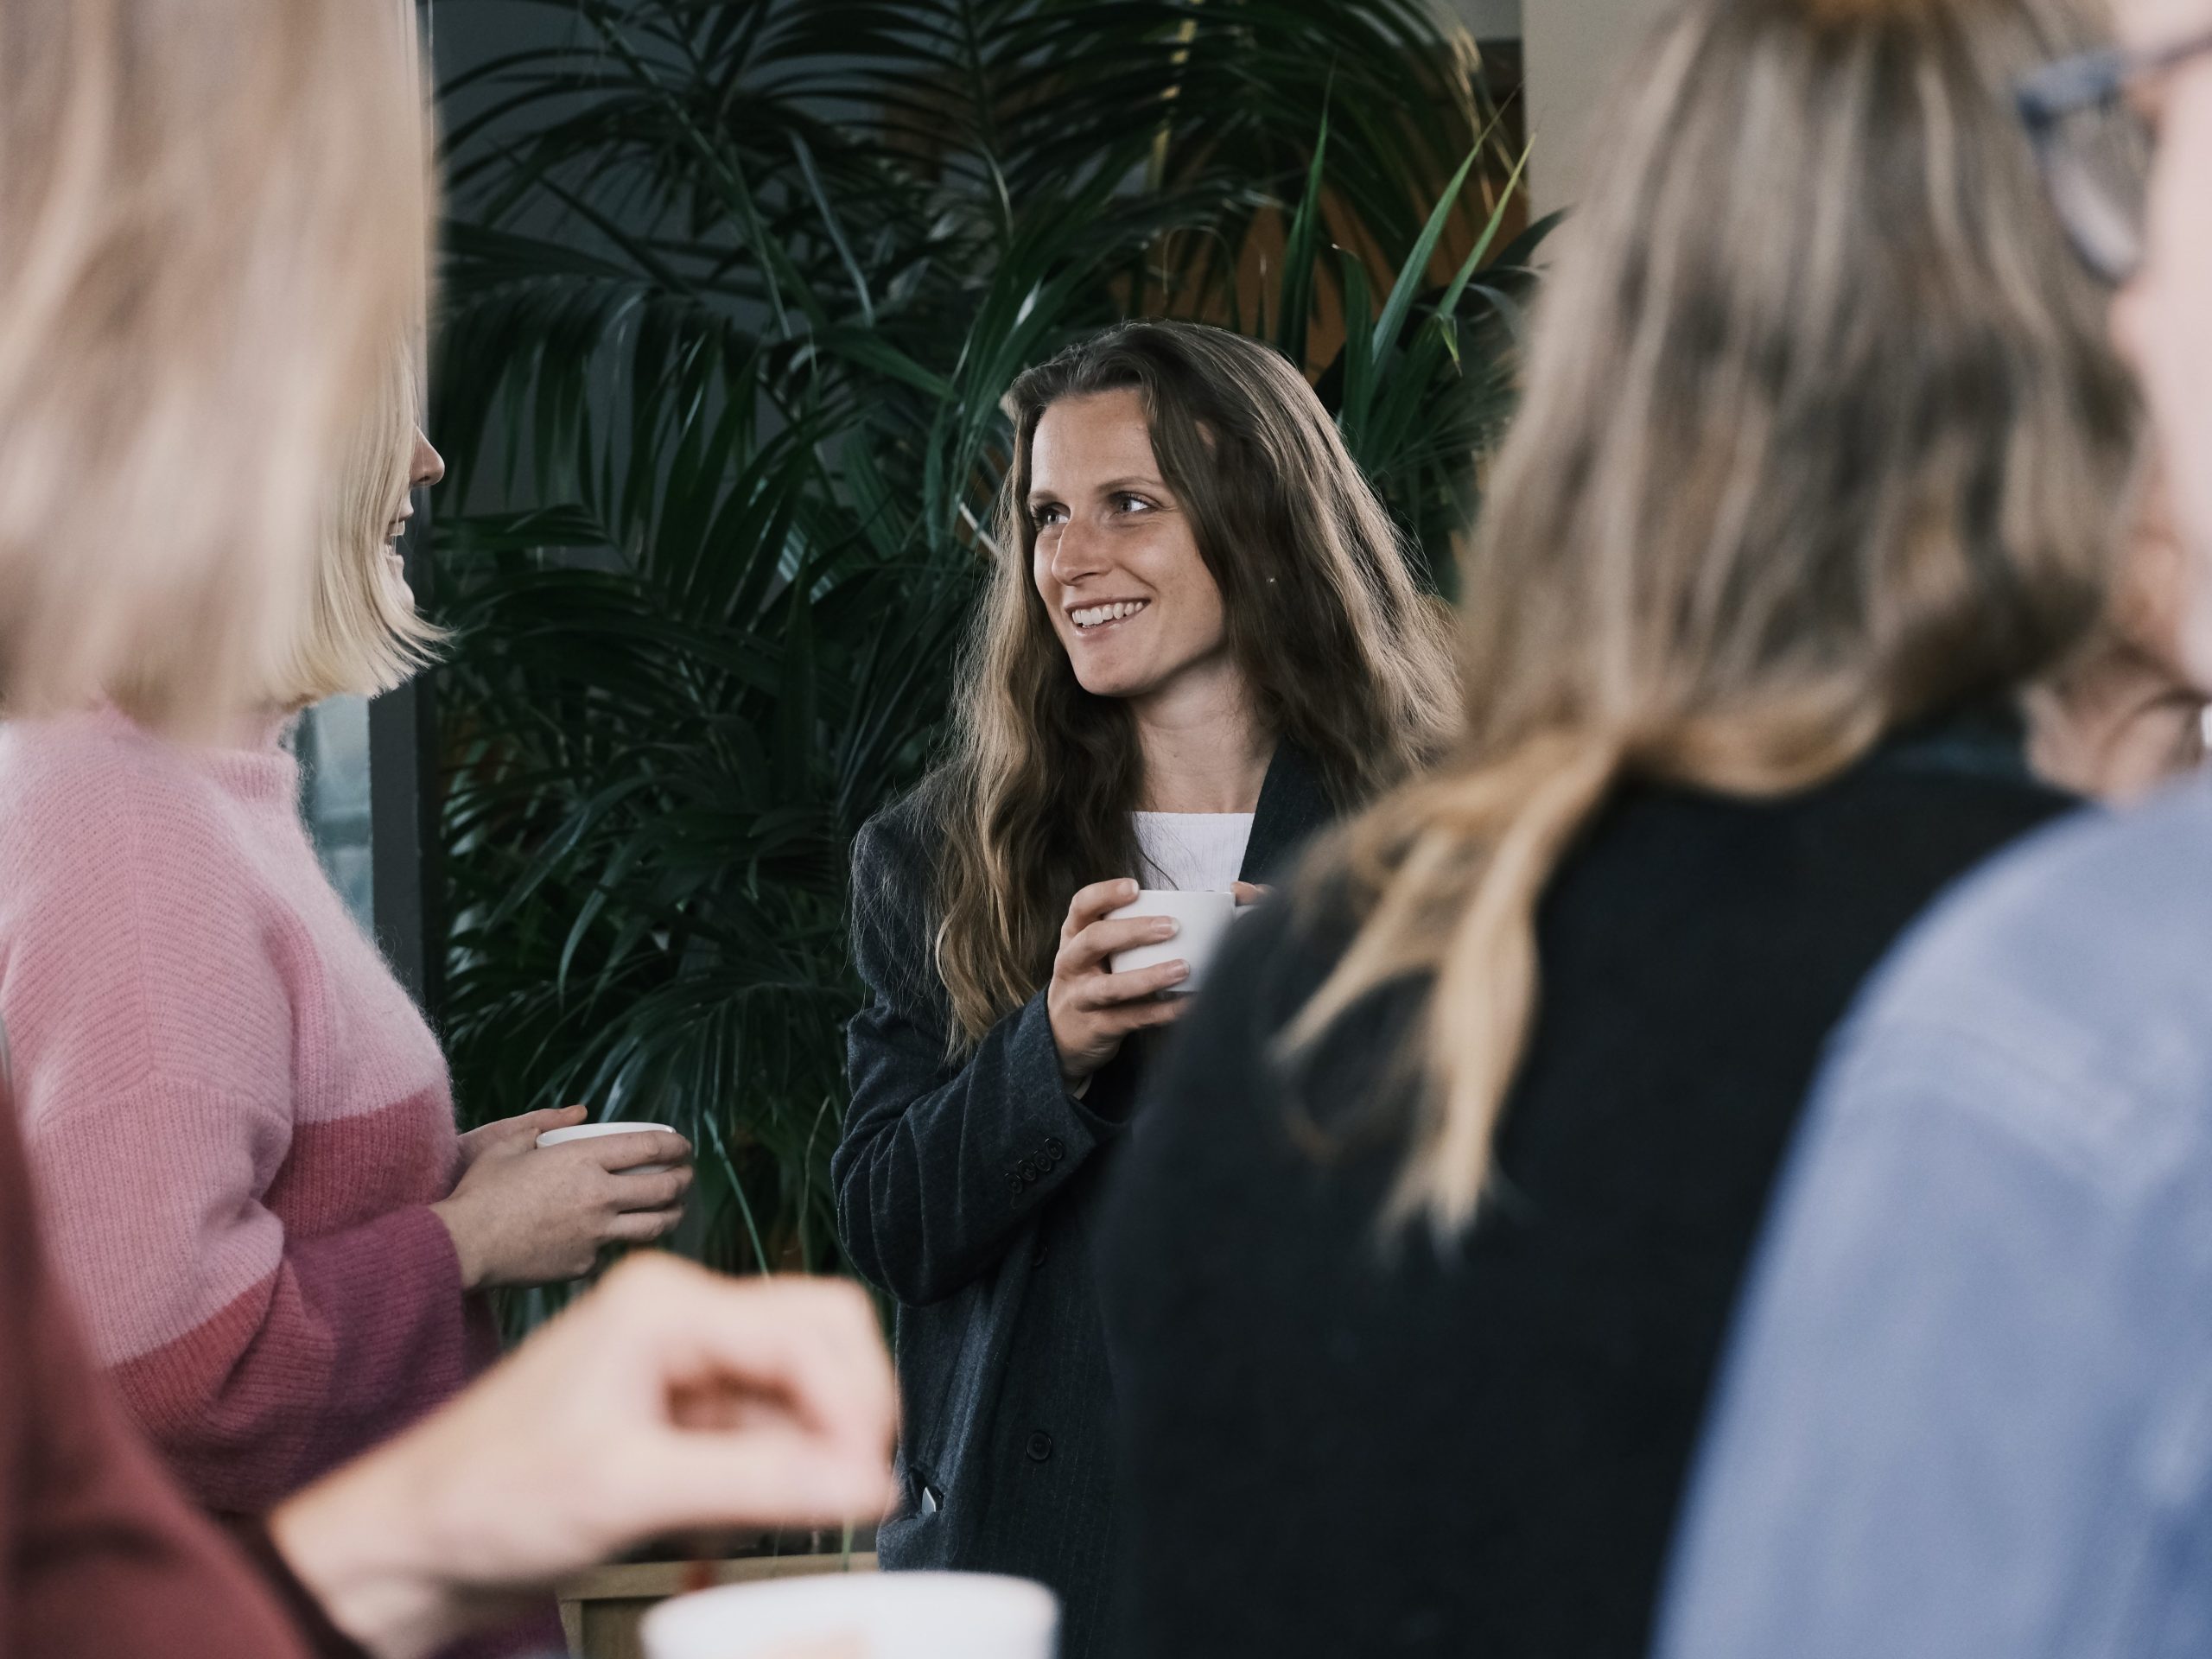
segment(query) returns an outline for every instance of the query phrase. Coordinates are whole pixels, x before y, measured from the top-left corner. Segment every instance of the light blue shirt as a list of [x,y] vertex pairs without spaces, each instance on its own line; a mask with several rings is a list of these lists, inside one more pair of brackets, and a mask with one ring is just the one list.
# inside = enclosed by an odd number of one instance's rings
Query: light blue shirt
[[2212,788],[2200,780],[2124,818],[2085,812],[2031,839],[1971,880],[1894,952],[1837,1041],[1806,1117],[1749,1284],[1681,1529],[1656,1650],[1662,1659],[1980,1659],[2212,1654]]

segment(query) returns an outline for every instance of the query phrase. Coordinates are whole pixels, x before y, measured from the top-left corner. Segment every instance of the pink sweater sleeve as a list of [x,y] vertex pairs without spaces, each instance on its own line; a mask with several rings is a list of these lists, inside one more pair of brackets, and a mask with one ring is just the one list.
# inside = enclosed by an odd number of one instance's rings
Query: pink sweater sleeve
[[28,1656],[92,1656],[113,1659],[307,1659],[283,1627],[275,1604],[248,1580],[207,1521],[191,1513],[85,1357],[73,1313],[47,1268],[4,1078],[0,1077],[0,1351],[7,1357],[0,1370],[0,1648]]
[[448,1190],[454,1142],[442,1065],[392,1067],[390,1087],[364,1092],[363,1109],[319,1117],[302,1109],[299,1078],[328,1094],[323,1005],[359,1023],[370,998],[355,987],[333,987],[250,859],[225,838],[226,820],[184,787],[108,769],[30,779],[35,816],[0,824],[0,1014],[13,1039],[17,1103],[56,1270],[73,1294],[98,1359],[193,1496],[212,1509],[257,1513],[457,1389],[480,1354],[452,1241],[428,1202]]
[[[212,1509],[258,1514],[331,1465],[393,1433],[424,1404],[458,1389],[471,1363],[459,1262],[448,1232],[426,1204],[399,1208],[350,1228],[296,1240],[262,1203],[252,1147],[274,1115],[194,1083],[156,1078],[114,1095],[72,1090],[67,1077],[41,1077],[67,1105],[31,1116],[34,1160],[58,1263],[130,1411],[194,1496]],[[118,1151],[149,1162],[158,1191],[119,1166]]]

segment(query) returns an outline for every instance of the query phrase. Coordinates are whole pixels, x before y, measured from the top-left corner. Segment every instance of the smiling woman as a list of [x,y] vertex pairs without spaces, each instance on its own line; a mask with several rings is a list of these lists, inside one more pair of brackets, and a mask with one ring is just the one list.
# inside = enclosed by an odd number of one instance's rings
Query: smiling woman
[[990,590],[961,687],[951,753],[919,790],[864,830],[855,855],[855,957],[872,997],[849,1033],[853,1102],[834,1168],[845,1249],[859,1270],[899,1299],[905,1506],[879,1535],[885,1566],[1005,1571],[1044,1580],[1064,1597],[1069,1659],[1100,1651],[1109,1626],[1115,1425],[1087,1258],[1096,1200],[1138,1098],[1150,1032],[1176,1018],[1192,963],[1177,959],[1115,973],[1116,954],[1177,938],[1173,921],[1114,914],[1147,887],[1200,888],[1252,898],[1310,832],[1402,776],[1438,747],[1457,702],[1443,614],[1313,392],[1287,360],[1249,340],[1198,326],[1145,322],[1116,327],[1022,377],[1008,397],[1016,448],[1001,506]]
[[1137,699],[1141,718],[1155,728],[1166,703],[1177,704],[1185,716],[1236,713],[1244,696],[1242,677],[1228,646],[1221,591],[1198,550],[1191,521],[1154,456],[1143,397],[1131,387],[1065,398],[1042,412],[1032,442],[1028,512],[1034,529],[1033,578],[1082,689],[1093,696]]

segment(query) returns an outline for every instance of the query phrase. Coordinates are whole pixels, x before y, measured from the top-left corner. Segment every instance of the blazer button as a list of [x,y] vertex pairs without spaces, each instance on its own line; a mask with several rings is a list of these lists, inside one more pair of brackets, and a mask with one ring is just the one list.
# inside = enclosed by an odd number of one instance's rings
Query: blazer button
[[1012,1196],[1018,1201],[1025,1187],[1025,1183],[1018,1173],[1009,1175],[1009,1189]]
[[1026,1449],[1027,1457],[1033,1462],[1041,1463],[1048,1459],[1052,1452],[1053,1444],[1050,1435],[1040,1430],[1033,1432],[1027,1440]]
[[1040,1239],[1036,1244],[1033,1252],[1032,1263],[1033,1268],[1041,1268],[1045,1263],[1048,1255],[1048,1244]]
[[1048,1160],[1055,1164],[1064,1157],[1065,1149],[1063,1143],[1057,1138],[1049,1138],[1044,1144],[1044,1152]]

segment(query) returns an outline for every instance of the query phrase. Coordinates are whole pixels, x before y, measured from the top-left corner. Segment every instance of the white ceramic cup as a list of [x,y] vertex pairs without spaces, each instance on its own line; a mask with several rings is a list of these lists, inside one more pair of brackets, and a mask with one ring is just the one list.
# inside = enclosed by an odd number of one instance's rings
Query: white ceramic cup
[[[543,1148],[571,1141],[603,1136],[671,1129],[671,1125],[639,1121],[616,1121],[581,1125],[549,1131],[538,1136],[535,1143],[537,1147]],[[640,1174],[662,1173],[674,1166],[665,1163],[652,1163],[621,1168],[620,1173]]]
[[1168,995],[1185,995],[1198,990],[1209,963],[1219,951],[1238,909],[1234,893],[1215,891],[1141,890],[1135,901],[1109,912],[1109,920],[1167,916],[1178,924],[1178,932],[1164,942],[1119,952],[1109,957],[1109,970],[1119,975],[1180,959],[1189,963],[1189,976],[1169,990]]
[[1053,1659],[1059,1614],[1056,1598],[1040,1585],[1014,1578],[955,1573],[901,1572],[811,1574],[762,1583],[725,1586],[671,1599],[647,1613],[640,1630],[646,1659]]

